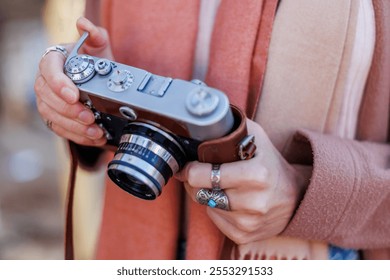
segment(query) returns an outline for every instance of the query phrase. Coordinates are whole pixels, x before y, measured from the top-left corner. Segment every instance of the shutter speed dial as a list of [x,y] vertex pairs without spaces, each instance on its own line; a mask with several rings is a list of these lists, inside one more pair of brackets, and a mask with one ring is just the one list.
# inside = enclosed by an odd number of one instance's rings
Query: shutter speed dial
[[95,73],[94,60],[90,57],[86,55],[77,55],[69,60],[65,67],[65,72],[68,77],[75,83],[77,84],[79,83],[83,83],[91,79]]
[[111,75],[108,80],[107,85],[110,90],[116,92],[120,92],[124,91],[129,88],[132,84],[134,80],[134,77],[129,71],[125,70],[115,70]]

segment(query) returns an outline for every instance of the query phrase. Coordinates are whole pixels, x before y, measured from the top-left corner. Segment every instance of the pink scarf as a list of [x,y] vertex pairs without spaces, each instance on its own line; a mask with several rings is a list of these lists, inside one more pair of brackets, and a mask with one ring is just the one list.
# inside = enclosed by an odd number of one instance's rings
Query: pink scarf
[[[181,234],[180,230],[186,222],[186,259],[220,259],[228,242],[207,216],[205,207],[193,202],[186,194],[179,182],[172,180],[164,187],[162,195],[156,201],[144,201],[127,194],[108,180],[107,185],[101,232],[98,246],[97,259],[174,259],[176,255],[178,239]],[[143,68],[156,74],[189,80],[191,76],[198,22],[199,4],[197,0],[188,1],[171,0],[163,2],[156,0],[135,0],[131,1],[107,0],[102,2],[102,22],[109,31],[116,61]],[[247,111],[248,117],[253,117],[257,107],[265,68],[268,48],[272,26],[278,0],[240,0],[223,0],[219,8],[212,37],[210,56],[210,65],[206,79],[208,85],[221,89],[229,96],[231,103]]]

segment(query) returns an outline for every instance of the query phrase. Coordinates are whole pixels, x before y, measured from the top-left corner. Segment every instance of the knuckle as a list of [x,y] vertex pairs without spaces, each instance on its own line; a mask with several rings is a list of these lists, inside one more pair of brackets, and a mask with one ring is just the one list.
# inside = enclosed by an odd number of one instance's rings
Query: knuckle
[[34,85],[34,90],[35,94],[38,98],[42,98],[43,99],[42,89],[41,87],[37,88],[39,87],[35,84]]
[[232,241],[238,245],[242,245],[248,243],[248,239],[247,234],[243,232],[238,232],[240,233],[235,233],[234,235],[229,237]]
[[270,208],[266,200],[267,199],[262,196],[253,199],[253,202],[248,204],[248,208],[246,210],[250,211],[259,218],[265,215],[269,212]]
[[56,107],[58,112],[63,115],[71,115],[72,110],[71,109],[69,105],[68,107],[66,103],[60,103],[62,104],[57,104],[57,106]]
[[52,72],[49,76],[48,78],[54,87],[61,87],[64,81],[64,78],[61,72]]
[[66,125],[67,129],[67,130],[71,132],[79,135],[83,137],[86,137],[86,132],[87,128],[84,126],[76,122],[71,120],[67,120],[68,124]]
[[42,72],[42,70],[45,66],[46,60],[45,58],[47,57],[45,57],[41,59],[38,66],[40,71]]
[[267,167],[256,165],[251,165],[248,169],[249,172],[247,172],[246,179],[248,182],[246,183],[252,184],[250,183],[258,185],[259,183],[263,183],[268,181],[269,173],[269,171]]
[[37,108],[39,113],[43,116],[48,116],[50,111],[48,106],[47,106],[45,102],[44,102],[39,99],[37,101]]
[[48,84],[52,91],[53,91],[58,94],[59,93],[60,93],[62,89],[66,84],[67,81],[66,80],[63,73],[61,72],[55,71],[53,71],[51,72],[45,76],[46,82]]
[[39,75],[36,80],[34,84],[34,89],[35,93],[39,96],[41,96],[41,92],[42,92],[46,82],[45,82],[44,78],[40,75]]
[[70,118],[74,119],[77,118],[78,115],[80,111],[79,107],[74,105],[69,105],[69,104],[64,102],[60,104],[59,103],[57,107],[59,112],[63,115]]
[[257,230],[258,228],[258,224],[256,220],[254,219],[248,218],[246,219],[238,220],[236,225],[239,230],[244,233],[251,233]]
[[101,34],[104,39],[108,39],[109,38],[109,34],[107,30],[104,28],[99,27],[98,30],[99,30]]
[[259,204],[261,205],[256,205],[254,208],[255,211],[259,214],[263,216],[267,214],[269,212],[269,208],[268,206],[264,204]]

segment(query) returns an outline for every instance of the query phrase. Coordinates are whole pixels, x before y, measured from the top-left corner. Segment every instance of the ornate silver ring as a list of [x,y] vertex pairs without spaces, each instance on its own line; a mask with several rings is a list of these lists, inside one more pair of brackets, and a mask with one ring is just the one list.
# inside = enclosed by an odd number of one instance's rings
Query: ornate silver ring
[[196,201],[202,205],[206,205],[212,208],[217,208],[228,211],[230,210],[229,202],[228,198],[223,190],[208,189],[202,188],[197,192],[196,197]]

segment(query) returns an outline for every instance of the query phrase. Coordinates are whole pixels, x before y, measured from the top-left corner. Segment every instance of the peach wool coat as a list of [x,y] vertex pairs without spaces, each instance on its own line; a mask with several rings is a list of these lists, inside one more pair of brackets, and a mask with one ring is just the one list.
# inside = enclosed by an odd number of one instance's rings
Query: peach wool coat
[[[289,223],[278,238],[290,240],[303,240],[361,250],[363,257],[371,259],[390,259],[390,67],[390,3],[386,0],[328,0],[275,1],[271,0],[222,0],[217,13],[211,40],[209,65],[205,81],[209,86],[219,88],[229,96],[231,102],[244,110],[263,127],[276,147],[291,164],[312,166],[312,175],[306,191]],[[228,242],[208,218],[204,206],[192,202],[179,182],[172,179],[164,188],[162,195],[154,201],[144,201],[127,194],[107,179],[103,213],[96,253],[97,259],[175,259],[182,232],[186,232],[186,259],[218,259],[233,256],[223,253]],[[135,0],[131,1],[103,0],[100,6],[101,15],[100,24],[108,30],[116,61],[145,69],[155,74],[191,80],[200,4],[198,0],[182,1]],[[256,256],[257,244],[250,244],[245,250],[246,257]]]

